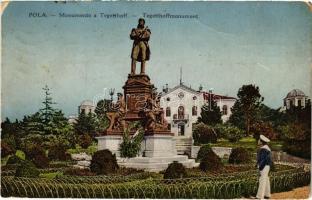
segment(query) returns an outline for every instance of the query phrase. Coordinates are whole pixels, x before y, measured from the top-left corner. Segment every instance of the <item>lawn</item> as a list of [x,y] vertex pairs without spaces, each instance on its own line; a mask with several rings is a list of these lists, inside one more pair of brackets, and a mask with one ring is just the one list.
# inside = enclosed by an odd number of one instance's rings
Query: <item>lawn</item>
[[[214,143],[210,145],[213,147],[230,147],[234,148],[238,147],[242,147],[250,150],[256,152],[257,148],[258,148],[257,143],[257,141],[252,137],[245,137],[235,143],[230,142],[226,139],[218,139],[217,143]],[[281,150],[282,146],[282,141],[272,141],[268,144],[271,149],[272,150],[277,151]]]

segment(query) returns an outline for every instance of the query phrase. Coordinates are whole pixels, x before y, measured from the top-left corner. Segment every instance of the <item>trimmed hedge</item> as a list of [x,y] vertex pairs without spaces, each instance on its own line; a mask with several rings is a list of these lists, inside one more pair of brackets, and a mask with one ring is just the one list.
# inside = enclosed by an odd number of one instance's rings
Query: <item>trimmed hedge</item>
[[246,150],[246,149],[242,147],[240,147],[232,149],[231,153],[229,157],[229,163],[232,164],[237,164],[250,163],[252,159],[251,158],[251,153]]
[[164,179],[174,179],[186,177],[187,173],[186,172],[185,166],[184,168],[183,164],[179,163],[176,161],[172,162],[174,163],[170,163],[168,167],[165,171],[164,175]]
[[116,157],[115,153],[114,155],[107,149],[104,150],[96,151],[92,157],[90,168],[92,172],[96,173],[98,175],[104,174],[105,175],[113,173],[117,172],[116,171],[119,167],[117,163]]

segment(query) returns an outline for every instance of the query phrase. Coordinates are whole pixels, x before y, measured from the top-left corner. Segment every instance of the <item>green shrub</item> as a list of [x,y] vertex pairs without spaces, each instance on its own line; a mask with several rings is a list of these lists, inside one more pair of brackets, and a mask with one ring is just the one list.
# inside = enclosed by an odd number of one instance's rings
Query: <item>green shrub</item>
[[49,166],[49,161],[48,157],[44,154],[37,154],[39,155],[34,155],[36,156],[32,159],[31,160],[35,165],[36,167],[41,168],[48,168]]
[[26,159],[27,159],[33,162],[36,166],[36,167],[41,168],[47,168],[49,165],[49,160],[45,153],[45,151],[40,145],[34,144],[36,145],[32,145],[25,149]]
[[283,144],[282,149],[288,153],[296,156],[308,159],[311,159],[311,129],[303,124],[298,122],[294,122],[287,125],[278,127],[280,132],[281,132],[281,137],[283,141]]
[[267,122],[260,121],[253,123],[250,128],[250,132],[254,133],[253,134],[253,137],[257,140],[259,139],[260,135],[261,134],[267,137],[272,140],[276,139],[277,137],[277,136],[273,128],[273,126],[271,122]]
[[172,162],[174,163],[170,163],[164,174],[164,179],[174,179],[186,177],[186,170],[184,166],[182,165],[184,164],[179,163],[176,161]]
[[56,145],[52,147],[51,147],[48,152],[48,158],[51,160],[58,160],[65,161],[70,159],[70,155],[66,152],[66,147],[63,145]]
[[99,174],[103,174],[105,175],[113,173],[117,172],[116,171],[119,167],[117,163],[116,157],[115,153],[114,155],[107,149],[95,152],[92,158],[90,167],[91,171],[99,175]]
[[227,139],[231,142],[238,142],[242,137],[243,139],[244,133],[244,131],[243,131],[237,127],[233,126],[228,126],[223,129],[224,133],[225,134]]
[[201,146],[198,152],[197,156],[197,160],[199,161],[205,157],[207,155],[212,153],[213,151],[209,144]]
[[39,177],[40,172],[39,171],[32,162],[27,160],[24,160],[20,162],[16,169],[15,176],[18,177],[29,177],[34,178]]
[[17,164],[22,160],[17,156],[15,155],[12,156],[10,156],[6,163],[6,165]]
[[205,172],[210,171],[216,171],[220,170],[223,166],[221,159],[212,151],[208,151],[200,161],[200,163],[199,168],[203,171]]
[[195,145],[196,144],[217,143],[217,134],[215,130],[210,126],[207,125],[203,123],[198,123],[200,124],[195,125],[193,132],[193,137]]
[[16,151],[14,147],[10,145],[5,142],[2,141],[1,144],[1,157],[5,157],[9,155],[15,154]]
[[92,176],[96,175],[96,174],[92,172],[88,169],[71,168],[70,168],[66,170],[65,170],[63,174],[63,175],[78,176]]
[[92,137],[88,134],[84,134],[80,136],[79,139],[79,145],[83,148],[85,149],[89,147],[92,143]]
[[216,130],[217,137],[218,139],[222,138],[226,139],[226,137],[224,129],[225,129],[227,125],[223,124],[216,124],[214,127],[215,132]]
[[251,155],[245,148],[239,147],[237,148],[232,149],[231,153],[229,157],[229,163],[233,164],[237,164],[250,163],[251,161]]
[[138,130],[139,132],[137,135],[131,138],[128,128],[123,134],[123,140],[119,147],[120,155],[121,157],[125,157],[129,158],[137,156],[139,152],[141,149],[141,143],[143,140],[144,136],[144,132],[140,129]]

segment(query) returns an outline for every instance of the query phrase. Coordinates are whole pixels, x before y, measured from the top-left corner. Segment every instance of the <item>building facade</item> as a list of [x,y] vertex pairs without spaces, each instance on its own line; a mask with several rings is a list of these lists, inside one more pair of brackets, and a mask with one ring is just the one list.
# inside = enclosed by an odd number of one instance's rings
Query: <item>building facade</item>
[[165,114],[165,118],[172,133],[178,138],[192,138],[192,132],[193,124],[196,123],[198,118],[201,114],[201,107],[207,103],[212,100],[216,102],[219,107],[222,114],[222,118],[223,122],[227,121],[231,113],[231,108],[234,104],[236,100],[234,97],[231,97],[219,95],[202,91],[197,91],[180,83],[181,84],[171,89],[164,89],[161,98],[160,105],[164,110]]

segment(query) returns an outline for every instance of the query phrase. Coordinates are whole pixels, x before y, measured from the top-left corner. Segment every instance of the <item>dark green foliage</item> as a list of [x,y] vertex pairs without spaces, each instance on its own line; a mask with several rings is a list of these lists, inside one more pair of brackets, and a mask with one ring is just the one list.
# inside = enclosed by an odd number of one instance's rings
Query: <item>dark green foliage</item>
[[238,142],[242,137],[243,139],[244,133],[241,129],[237,128],[239,127],[232,126],[228,126],[227,128],[226,126],[225,132],[226,138],[231,142]]
[[220,170],[223,166],[222,162],[221,161],[220,157],[219,157],[212,151],[208,151],[200,161],[200,163],[199,168],[203,171],[205,172],[210,171],[216,171]]
[[261,95],[259,91],[259,87],[258,87],[254,85],[243,85],[239,90],[237,94],[238,98],[233,107],[231,108],[232,114],[230,117],[229,122],[234,125],[241,129],[245,130],[247,135],[249,135],[250,131],[251,124],[252,124],[256,121],[259,116],[259,111],[262,104],[264,98]]
[[93,176],[96,174],[92,172],[88,169],[71,168],[70,168],[66,170],[65,169],[64,175],[77,176]]
[[139,152],[141,149],[141,142],[143,141],[144,133],[142,129],[140,128],[137,130],[139,131],[137,135],[133,136],[130,136],[129,129],[125,130],[125,131],[123,134],[123,140],[119,147],[120,155],[121,157],[125,157],[129,158],[137,156]]
[[88,134],[81,134],[83,135],[79,136],[79,145],[83,148],[85,149],[89,147],[92,143],[92,137]]
[[311,155],[311,131],[308,127],[301,123],[298,123],[294,122],[287,125],[283,126],[279,128],[282,135],[282,140],[284,141],[282,149],[288,153],[296,156],[308,159],[310,159]]
[[11,156],[10,156],[6,163],[6,165],[16,164],[20,162],[21,160],[18,156],[14,155],[13,155]]
[[35,167],[42,168],[47,168],[49,165],[49,160],[46,155],[45,152],[45,150],[40,146],[36,144],[35,145],[29,146],[25,149],[25,151],[26,159],[31,161],[37,166]]
[[70,155],[67,153],[66,152],[66,147],[63,145],[60,144],[53,146],[49,149],[48,154],[48,158],[51,160],[56,160],[65,161],[70,159]]
[[271,140],[273,140],[277,138],[276,134],[273,128],[272,123],[268,122],[258,121],[254,123],[253,123],[250,128],[251,133],[253,133],[253,137],[257,140],[258,140],[261,134],[267,137]]
[[34,178],[38,177],[40,173],[39,171],[31,161],[26,160],[22,161],[21,161],[16,169],[15,177],[27,177]]
[[117,163],[116,157],[115,153],[114,155],[107,149],[95,152],[92,158],[90,167],[91,171],[99,175],[99,174],[103,174],[105,175],[113,173],[117,172],[116,171],[119,167]]
[[45,154],[38,154],[34,156],[32,160],[32,161],[35,165],[36,167],[41,168],[48,168],[49,166],[49,160]]
[[307,159],[311,159],[311,104],[309,100],[305,108],[294,107],[286,113],[289,118],[288,124],[277,127],[280,134],[280,137],[283,141],[283,150],[290,154]]
[[96,115],[90,112],[87,115],[85,112],[81,112],[75,124],[74,123],[74,128],[77,135],[82,135],[87,134],[90,136],[95,136],[96,134],[97,120]]
[[6,156],[14,154],[16,152],[15,148],[9,145],[5,142],[1,141],[1,157],[6,157]]
[[206,145],[201,146],[199,152],[198,150],[197,159],[199,161],[205,157],[205,156],[210,154],[214,152],[213,151],[210,146],[211,145],[206,144]]
[[169,165],[164,174],[164,179],[176,179],[186,177],[187,173],[186,172],[185,166],[184,168],[183,164],[179,163],[176,161],[172,162],[174,163],[169,164]]
[[245,148],[240,147],[232,149],[231,153],[229,157],[229,163],[232,164],[237,164],[250,163],[251,161],[251,156],[252,156],[250,152],[248,152]]
[[195,144],[199,144],[216,143],[217,141],[217,136],[216,132],[212,127],[207,125],[203,123],[196,124],[193,130],[193,136],[194,142]]
[[[214,100],[208,101],[208,105],[204,105],[201,109],[201,116],[197,118],[199,123],[201,122],[208,125],[215,125],[219,123],[222,123],[220,108],[218,107],[216,102]],[[211,105],[209,105],[210,103],[211,101]]]

